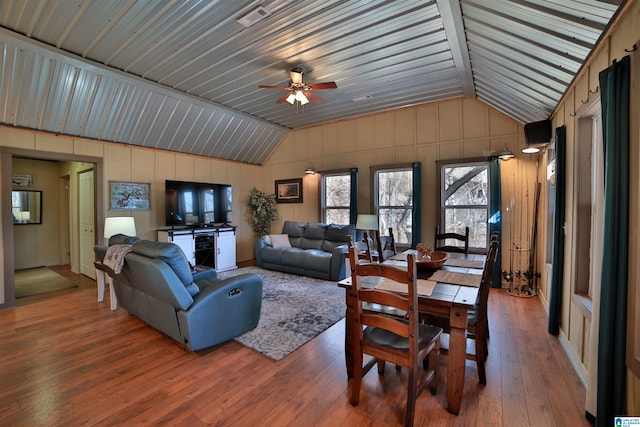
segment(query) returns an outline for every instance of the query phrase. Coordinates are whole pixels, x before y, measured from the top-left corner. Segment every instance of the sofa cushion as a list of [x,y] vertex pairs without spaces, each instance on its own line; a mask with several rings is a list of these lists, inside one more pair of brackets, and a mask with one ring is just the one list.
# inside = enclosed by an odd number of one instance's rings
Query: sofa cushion
[[286,248],[291,247],[290,241],[289,240],[289,236],[285,234],[276,234],[272,235],[269,235],[270,245],[274,248]]
[[294,247],[299,247],[300,243],[306,223],[293,221],[286,221],[283,225],[282,234],[286,234],[289,236],[290,244]]
[[347,235],[351,235],[355,237],[355,225],[342,225],[332,224],[327,226],[325,237],[326,240],[334,242],[347,243],[348,241]]
[[282,264],[286,266],[293,266],[303,268],[304,262],[305,250],[300,248],[293,247],[291,248],[287,248],[283,250],[282,259]]
[[322,245],[321,249],[328,252],[331,252],[338,246],[347,244],[349,235],[355,236],[355,227],[352,225],[340,225],[332,224],[327,227],[325,236],[325,240]]
[[303,265],[305,270],[308,270],[322,272],[331,272],[331,265],[332,255],[330,252],[326,252],[322,250],[309,249],[305,251],[303,259]]
[[170,266],[183,284],[191,293],[194,289],[189,289],[193,283],[193,278],[190,266],[182,249],[175,244],[167,242],[161,242],[142,240],[137,242],[133,245],[132,252],[152,258],[158,258]]
[[306,239],[319,240],[324,240],[326,234],[327,228],[327,224],[315,223],[308,223],[304,229],[302,237]]

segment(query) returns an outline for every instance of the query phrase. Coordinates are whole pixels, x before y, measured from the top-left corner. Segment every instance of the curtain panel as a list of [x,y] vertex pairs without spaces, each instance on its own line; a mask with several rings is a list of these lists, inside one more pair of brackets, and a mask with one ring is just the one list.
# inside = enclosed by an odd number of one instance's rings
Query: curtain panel
[[[489,192],[490,196],[489,205],[489,234],[498,233],[499,248],[502,248],[502,222],[501,207],[502,203],[501,190],[501,177],[499,160],[496,156],[489,159],[489,171],[490,187]],[[492,287],[497,288],[502,288],[502,270],[501,261],[502,257],[500,253],[495,262],[494,270],[492,276]]]
[[629,108],[630,86],[630,57],[626,56],[599,74],[602,114],[604,159],[604,220],[600,304],[599,336],[598,341],[597,404],[596,426],[607,426],[614,425],[614,417],[624,415],[626,396],[626,344],[629,222]]
[[556,176],[555,211],[553,226],[552,272],[550,288],[549,305],[548,333],[558,336],[562,305],[562,297],[564,266],[564,231],[565,213],[566,183],[566,126],[556,128],[555,135],[556,157]]
[[350,171],[350,224],[357,224],[358,204],[358,168],[351,168]]

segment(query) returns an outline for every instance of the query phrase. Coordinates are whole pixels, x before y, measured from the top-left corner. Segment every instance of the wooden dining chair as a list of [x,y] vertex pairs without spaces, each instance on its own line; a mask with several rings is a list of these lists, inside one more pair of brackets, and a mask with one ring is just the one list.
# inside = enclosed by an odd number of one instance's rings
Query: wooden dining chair
[[[467,338],[474,340],[474,348],[471,349],[467,348],[466,359],[476,361],[479,379],[479,383],[486,384],[486,373],[485,366],[488,355],[488,299],[491,286],[492,276],[493,269],[499,252],[499,245],[497,240],[492,240],[485,264],[482,277],[478,299],[476,307],[468,312]],[[441,339],[441,354],[446,355],[448,354],[449,335],[445,333]],[[448,330],[446,324],[443,329]],[[423,320],[430,321],[423,318]]]
[[[469,252],[469,227],[465,227],[465,234],[449,232],[440,232],[440,226],[436,226],[435,230],[434,245],[434,251],[452,252],[468,254]],[[462,246],[449,244],[446,241],[452,239],[461,242]]]
[[379,231],[374,231],[377,247],[378,254],[378,258],[379,262],[383,262],[392,256],[396,255],[397,251],[393,232],[393,228],[388,228],[389,235],[385,236],[381,235]]
[[350,235],[347,236],[347,243],[349,248],[355,245],[356,249],[356,252],[358,259],[363,260],[370,262],[374,262],[373,254],[366,233],[365,233],[363,241],[354,240],[352,236]]
[[[357,406],[359,401],[362,377],[377,363],[379,376],[384,374],[385,361],[408,369],[408,386],[405,413],[405,426],[413,426],[416,396],[427,386],[434,395],[437,389],[436,367],[439,350],[439,339],[442,333],[441,328],[419,323],[416,269],[415,261],[413,255],[408,256],[408,267],[406,271],[384,264],[358,262],[356,246],[349,246],[352,275],[352,290],[357,300],[356,305],[355,326],[352,335],[354,354],[354,364],[350,402],[353,406]],[[388,291],[362,286],[360,278],[365,276],[374,276],[405,284],[408,292],[404,293]],[[406,319],[400,319],[378,312],[373,312],[362,308],[365,303],[371,303],[394,307],[407,313]],[[363,366],[364,353],[373,357],[367,364]],[[422,368],[423,363],[427,369]]]

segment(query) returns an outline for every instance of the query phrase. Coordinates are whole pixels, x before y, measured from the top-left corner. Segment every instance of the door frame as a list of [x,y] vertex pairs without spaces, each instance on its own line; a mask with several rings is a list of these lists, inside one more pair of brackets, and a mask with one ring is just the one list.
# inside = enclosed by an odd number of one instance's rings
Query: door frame
[[[42,151],[2,146],[0,150],[0,163],[1,167],[0,178],[0,207],[3,212],[10,212],[11,208],[12,174],[12,165],[13,157],[23,157],[42,160],[69,161],[84,162],[95,164],[95,205],[96,237],[103,234],[104,213],[103,158],[73,154]],[[13,251],[14,243],[13,220],[11,215],[2,215],[2,219],[0,235],[3,257],[2,272],[4,288],[3,293],[0,297],[0,310],[16,306],[15,294],[14,257]]]

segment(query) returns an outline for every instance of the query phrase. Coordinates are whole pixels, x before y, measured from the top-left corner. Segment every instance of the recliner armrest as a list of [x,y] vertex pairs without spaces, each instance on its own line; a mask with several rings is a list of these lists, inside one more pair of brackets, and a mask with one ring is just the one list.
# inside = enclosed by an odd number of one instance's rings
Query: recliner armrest
[[193,280],[195,282],[204,279],[217,279],[217,273],[214,268],[197,266],[192,272]]

